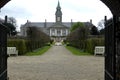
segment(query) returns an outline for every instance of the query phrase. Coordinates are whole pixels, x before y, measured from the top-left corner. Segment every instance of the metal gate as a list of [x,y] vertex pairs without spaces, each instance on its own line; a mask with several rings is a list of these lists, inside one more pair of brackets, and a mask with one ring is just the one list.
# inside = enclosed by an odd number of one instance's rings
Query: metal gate
[[0,24],[0,80],[7,80],[7,36],[6,27],[4,25]]
[[116,80],[120,80],[120,18],[118,17],[116,17],[115,22],[114,21],[116,28],[115,29],[116,35],[115,33],[116,42],[115,40],[116,44],[116,66],[115,64],[116,68],[115,66],[116,71],[116,75],[114,76],[116,76]]
[[113,16],[113,19],[111,19],[107,21],[106,20],[105,27],[105,80],[120,80],[120,24],[119,17]]

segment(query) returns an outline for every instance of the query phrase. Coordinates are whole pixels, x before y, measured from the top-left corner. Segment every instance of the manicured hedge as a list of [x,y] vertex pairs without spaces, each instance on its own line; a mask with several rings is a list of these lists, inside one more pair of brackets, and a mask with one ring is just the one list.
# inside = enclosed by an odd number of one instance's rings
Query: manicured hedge
[[94,50],[95,46],[104,46],[104,38],[90,38],[92,39],[88,39],[87,38],[86,43],[85,51],[90,53],[93,54],[94,54]]
[[17,54],[21,55],[25,54],[27,52],[31,52],[37,49],[47,45],[51,45],[50,44],[46,44],[50,42],[50,37],[46,34],[40,30],[36,27],[32,26],[34,27],[28,27],[27,34],[27,36],[22,38],[23,39],[15,38],[8,38],[8,42],[7,45],[9,47],[16,47],[18,49],[19,53]]
[[[78,41],[76,40],[77,41],[73,40],[68,42],[67,45],[68,46],[72,46],[80,49],[84,51],[89,53],[94,54],[94,50],[95,46],[104,46],[104,38],[91,38],[83,41],[79,40]],[[80,41],[81,41],[81,42],[80,43]]]
[[7,43],[7,46],[10,47],[16,47],[19,52],[18,54],[21,55],[25,54],[27,52],[32,52],[34,50],[42,47],[48,45],[47,43],[49,42],[45,42],[41,40],[42,41],[33,41],[22,39],[9,39]]
[[65,42],[67,46],[72,46],[77,48],[83,51],[88,52],[92,54],[94,54],[94,50],[95,46],[104,46],[104,38],[103,37],[105,36],[101,37],[103,36],[99,37],[101,35],[95,35],[97,36],[90,35],[88,29],[85,27],[80,27],[78,28],[72,32],[67,36],[66,42]]
[[85,43],[89,33],[88,34],[88,29],[85,27],[80,27],[78,28],[72,32],[67,36],[67,41],[69,44],[70,45],[77,48],[84,50],[85,48]]
[[27,50],[26,41],[22,39],[9,39],[7,43],[7,46],[10,47],[16,47],[19,52],[18,54],[21,55],[27,52]]

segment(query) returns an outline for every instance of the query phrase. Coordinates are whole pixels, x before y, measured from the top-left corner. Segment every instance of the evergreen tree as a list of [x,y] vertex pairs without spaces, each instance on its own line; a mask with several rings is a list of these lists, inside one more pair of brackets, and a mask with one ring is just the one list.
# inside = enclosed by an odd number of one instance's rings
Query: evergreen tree
[[91,35],[99,35],[99,32],[96,26],[93,26],[91,29]]
[[7,32],[9,35],[10,37],[10,35],[13,36],[17,34],[16,28],[13,24],[9,23],[4,23],[5,26],[7,26]]
[[100,30],[100,35],[104,35],[105,33],[105,29],[104,28]]
[[70,30],[72,32],[78,28],[80,27],[84,27],[84,24],[82,22],[78,22],[74,24],[73,25]]

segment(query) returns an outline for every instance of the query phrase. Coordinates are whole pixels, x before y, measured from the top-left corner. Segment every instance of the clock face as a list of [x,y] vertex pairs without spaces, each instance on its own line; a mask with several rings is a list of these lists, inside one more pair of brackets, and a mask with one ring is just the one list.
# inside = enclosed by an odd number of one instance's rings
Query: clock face
[[60,21],[60,17],[57,17],[57,21]]

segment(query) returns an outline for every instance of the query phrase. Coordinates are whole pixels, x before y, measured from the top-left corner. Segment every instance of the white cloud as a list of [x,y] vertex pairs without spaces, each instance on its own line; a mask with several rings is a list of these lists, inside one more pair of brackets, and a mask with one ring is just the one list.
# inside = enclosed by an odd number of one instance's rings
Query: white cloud
[[[6,15],[11,16],[16,18],[19,26],[22,24],[23,24],[28,20],[35,22],[35,21],[37,22],[41,22],[41,21],[43,22],[46,18],[47,20],[47,21],[51,22],[55,21],[55,13],[58,1],[58,0],[15,0],[11,0],[7,5],[2,8],[0,15],[3,17]],[[98,21],[99,21],[104,18],[105,15],[109,17],[112,17],[112,15],[109,9],[99,0],[59,0],[62,9],[63,17],[63,21],[68,22],[72,19],[74,20],[72,21],[89,21],[91,19],[93,20],[93,24],[97,25]]]

